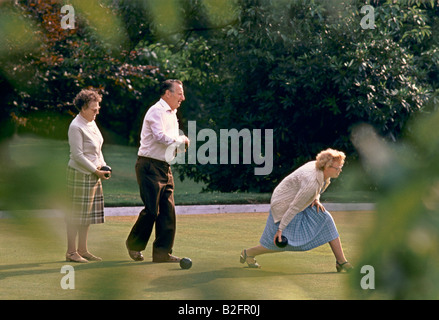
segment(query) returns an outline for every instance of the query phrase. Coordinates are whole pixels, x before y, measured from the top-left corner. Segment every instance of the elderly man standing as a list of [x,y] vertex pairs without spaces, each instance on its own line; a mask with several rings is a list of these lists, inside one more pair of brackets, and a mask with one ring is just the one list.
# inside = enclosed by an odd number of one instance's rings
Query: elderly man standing
[[171,255],[174,242],[176,227],[174,196],[174,180],[169,162],[173,159],[177,147],[183,144],[189,146],[189,140],[185,135],[179,136],[179,127],[176,113],[181,104],[185,99],[182,81],[177,80],[165,80],[160,87],[160,100],[148,110],[144,119],[141,134],[140,147],[138,153],[138,157],[135,167],[141,196],[144,206],[126,241],[128,252],[131,258],[136,261],[142,261],[144,258],[141,252],[146,248],[154,225],[156,230],[152,256],[154,262],[179,262],[181,258]]

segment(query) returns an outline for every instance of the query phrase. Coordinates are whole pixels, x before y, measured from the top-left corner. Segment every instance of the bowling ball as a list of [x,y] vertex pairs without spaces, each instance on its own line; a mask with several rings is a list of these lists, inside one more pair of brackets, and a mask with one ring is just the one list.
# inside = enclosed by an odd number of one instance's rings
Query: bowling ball
[[189,258],[182,258],[180,261],[180,267],[183,269],[187,269],[191,268],[192,264],[192,260]]
[[288,243],[288,239],[284,236],[283,235],[281,236],[282,240],[283,241],[279,242],[278,239],[277,237],[275,242],[278,247],[282,248],[286,247]]
[[[99,169],[102,171],[108,171],[112,172],[112,168],[110,166],[106,165],[104,166],[103,166]],[[105,174],[105,178],[106,176],[107,178],[111,176],[109,174]]]

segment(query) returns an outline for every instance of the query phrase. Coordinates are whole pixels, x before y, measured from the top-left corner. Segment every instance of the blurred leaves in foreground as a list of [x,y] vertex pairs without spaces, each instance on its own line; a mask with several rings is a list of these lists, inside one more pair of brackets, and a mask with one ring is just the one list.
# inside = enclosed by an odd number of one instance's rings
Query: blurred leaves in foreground
[[[351,279],[351,284],[359,298],[380,299],[439,299],[439,293],[439,174],[439,133],[436,128],[439,121],[439,112],[421,115],[412,120],[409,133],[403,143],[393,144],[385,142],[371,126],[363,124],[356,127],[352,134],[352,141],[361,155],[364,167],[380,188],[380,198],[377,204],[377,218],[371,233],[365,236],[361,258],[357,263],[357,270]],[[361,267],[367,265],[374,267],[375,290],[365,290],[360,287],[361,279],[367,275],[360,272]]]
[[[15,135],[13,139],[4,141],[0,146],[0,210],[18,222],[17,227],[26,231],[30,243],[38,242],[38,239],[47,239],[54,236],[54,241],[58,241],[59,230],[54,230],[42,217],[52,216],[54,212],[66,209],[67,200],[65,177],[67,163],[68,151],[63,143],[53,140],[27,137],[22,139]],[[65,228],[58,225],[56,229]]]
[[68,158],[68,151],[65,147],[64,143],[54,140],[35,138],[22,138],[14,136],[14,144],[6,142],[2,146],[8,150],[3,152],[4,156],[1,163],[0,172],[1,181],[0,188],[0,209],[15,210],[44,209],[49,209],[58,208],[64,204],[66,199],[65,186],[65,174]]

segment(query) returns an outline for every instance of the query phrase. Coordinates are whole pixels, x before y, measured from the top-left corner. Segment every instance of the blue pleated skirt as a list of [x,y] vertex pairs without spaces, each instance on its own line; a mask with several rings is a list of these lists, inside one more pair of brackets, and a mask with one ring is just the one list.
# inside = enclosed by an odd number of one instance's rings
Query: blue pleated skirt
[[307,251],[322,245],[339,237],[339,235],[333,219],[329,212],[320,210],[318,213],[315,206],[313,207],[309,206],[304,210],[296,215],[284,230],[282,234],[288,239],[288,244],[286,247],[282,248],[277,247],[273,242],[274,237],[278,229],[280,222],[274,224],[274,220],[270,210],[269,216],[268,216],[265,228],[260,240],[260,244],[267,249],[279,251]]

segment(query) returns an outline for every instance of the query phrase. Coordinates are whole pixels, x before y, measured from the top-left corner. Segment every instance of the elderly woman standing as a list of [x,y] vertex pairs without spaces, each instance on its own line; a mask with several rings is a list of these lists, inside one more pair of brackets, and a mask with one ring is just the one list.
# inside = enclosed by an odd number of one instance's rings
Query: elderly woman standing
[[[101,261],[102,259],[88,252],[87,241],[90,224],[104,223],[104,203],[101,179],[108,180],[111,172],[99,170],[106,164],[102,152],[103,137],[95,122],[96,117],[100,109],[101,96],[93,90],[83,89],[78,93],[73,102],[79,113],[70,124],[68,132],[68,137],[70,148],[70,158],[67,170],[67,183],[69,194],[71,198],[71,208],[66,217],[68,246],[66,256],[66,261],[85,263],[89,261]],[[76,247],[76,238],[78,238],[78,246]]]
[[[318,154],[315,161],[308,162],[289,175],[275,188],[271,200],[269,216],[258,246],[241,251],[240,263],[247,263],[250,268],[260,268],[254,257],[263,254],[284,251],[307,251],[329,242],[336,259],[336,268],[337,272],[348,271],[353,268],[345,258],[338,233],[333,219],[320,202],[320,194],[325,191],[329,184],[331,178],[337,178],[341,172],[345,158],[344,152],[331,149],[327,149]],[[281,248],[276,245],[276,240],[281,241],[282,235],[288,239],[288,243],[285,247]]]

